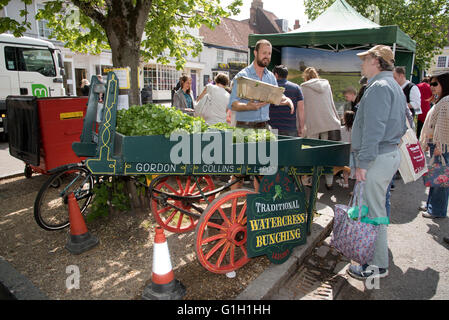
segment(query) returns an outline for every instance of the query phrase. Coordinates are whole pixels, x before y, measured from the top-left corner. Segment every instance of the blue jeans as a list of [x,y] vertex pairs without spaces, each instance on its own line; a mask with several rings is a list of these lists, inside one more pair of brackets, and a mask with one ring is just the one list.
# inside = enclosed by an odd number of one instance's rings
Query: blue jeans
[[[426,206],[428,213],[434,216],[443,217],[447,217],[447,212],[449,196],[449,188],[431,187],[429,189],[429,193]],[[434,150],[435,149],[435,145],[429,143],[430,154],[432,158]],[[449,152],[447,152],[442,154],[447,164],[449,163]],[[435,162],[441,162],[440,156],[435,157]]]

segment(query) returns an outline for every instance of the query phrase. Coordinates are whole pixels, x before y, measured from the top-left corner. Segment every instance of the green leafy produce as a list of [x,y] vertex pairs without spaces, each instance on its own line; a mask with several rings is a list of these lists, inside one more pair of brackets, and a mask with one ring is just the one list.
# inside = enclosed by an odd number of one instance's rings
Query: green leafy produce
[[148,104],[141,106],[131,106],[128,110],[122,109],[117,112],[117,132],[127,136],[158,135],[163,135],[168,138],[172,133],[177,132],[193,133],[204,132],[208,130],[216,130],[225,131],[232,130],[234,142],[252,142],[276,140],[276,136],[268,130],[264,130],[245,129],[232,127],[225,123],[219,123],[209,126],[205,122],[203,118],[190,116],[172,107],[167,107],[160,105]]
[[128,136],[159,135],[163,135],[168,138],[173,131],[177,130],[184,130],[189,133],[205,131],[207,127],[204,120],[200,117],[193,117],[186,114],[177,109],[160,105],[147,104],[142,106],[131,106],[128,110],[122,109],[117,112],[117,132],[121,133]]
[[88,222],[92,221],[100,217],[107,217],[111,208],[113,207],[120,211],[128,211],[130,208],[130,201],[125,190],[125,180],[119,176],[113,176],[109,177],[103,177],[101,182],[99,181],[94,185],[93,192],[94,196],[91,209],[86,218]]

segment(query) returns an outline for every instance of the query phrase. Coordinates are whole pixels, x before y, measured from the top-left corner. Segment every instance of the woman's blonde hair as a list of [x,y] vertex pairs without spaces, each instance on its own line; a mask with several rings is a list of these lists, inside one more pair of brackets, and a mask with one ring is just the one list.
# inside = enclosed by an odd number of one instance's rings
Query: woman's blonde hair
[[319,78],[319,74],[318,73],[314,67],[308,67],[303,71],[303,75],[302,76],[305,81],[307,81],[311,79],[318,78]]
[[88,80],[86,79],[82,79],[81,83],[81,87],[83,87],[90,84]]

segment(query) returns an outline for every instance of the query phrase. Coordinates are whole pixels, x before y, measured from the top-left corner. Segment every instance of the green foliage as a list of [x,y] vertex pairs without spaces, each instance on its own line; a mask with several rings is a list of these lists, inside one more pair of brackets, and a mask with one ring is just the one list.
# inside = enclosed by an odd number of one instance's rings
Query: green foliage
[[[204,25],[212,29],[221,22],[221,17],[227,17],[231,14],[237,14],[239,11],[238,7],[242,5],[242,0],[235,0],[226,10],[220,6],[219,0],[199,0],[177,1],[154,0],[153,5],[149,13],[150,17],[145,26],[146,39],[142,40],[142,49],[141,54],[145,61],[156,57],[158,62],[165,64],[170,61],[169,57],[174,57],[177,69],[181,70],[186,61],[186,57],[190,55],[194,57],[198,55],[202,49],[202,40],[192,35],[191,30]],[[164,52],[168,48],[168,55]]]
[[[356,9],[359,13],[368,18],[372,15],[372,11],[373,5],[379,9],[379,24],[383,26],[392,25],[398,25],[400,29],[409,35],[417,43],[415,64],[424,69],[428,69],[433,58],[436,54],[440,53],[442,48],[448,43],[447,38],[449,27],[449,3],[445,0],[346,0],[350,5]],[[305,11],[309,19],[313,20],[328,8],[335,1],[331,0],[305,0],[304,3],[306,9]]]
[[101,217],[106,217],[109,215],[109,211],[111,207],[115,208],[120,211],[128,211],[130,208],[130,200],[125,191],[125,186],[126,182],[125,178],[117,176],[113,176],[107,178],[102,181],[95,184],[93,190],[94,196],[92,202],[91,209],[86,217],[88,222]]
[[225,123],[218,123],[214,125],[207,126],[204,120],[200,117],[192,117],[172,107],[167,107],[160,105],[147,104],[142,106],[132,106],[128,109],[122,109],[117,112],[117,132],[129,136],[156,135],[163,135],[168,139],[173,132],[181,132],[190,133],[203,132],[214,129],[223,131],[232,130],[234,142],[247,142],[268,141],[271,139],[276,140],[276,136],[268,130],[264,130],[244,129],[232,127]]
[[122,109],[117,112],[117,131],[125,135],[130,136],[155,135],[163,135],[168,138],[173,131],[177,130],[183,130],[189,133],[205,131],[207,127],[204,120],[200,117],[192,117],[172,107],[166,107],[159,105],[148,104],[141,106],[131,106],[128,110]]
[[[131,67],[131,89],[128,97],[131,104],[139,104],[139,91],[137,83],[138,75],[138,66],[142,60],[147,61],[154,58],[160,63],[165,64],[174,61],[178,70],[183,69],[187,56],[197,56],[202,50],[202,40],[191,31],[204,25],[213,28],[220,22],[220,17],[225,17],[239,12],[238,7],[242,5],[242,0],[235,0],[224,9],[220,4],[220,0],[69,0],[49,0],[37,14],[35,18],[47,20],[47,26],[51,31],[51,37],[64,43],[65,47],[75,52],[98,54],[103,50],[110,49],[112,54],[112,62],[114,67]],[[0,32],[11,31],[17,36],[21,35],[32,26],[27,22],[17,23],[7,18],[0,17]],[[0,8],[10,2],[12,0],[0,0]],[[26,19],[28,13],[26,6],[22,13]],[[33,0],[19,0],[27,3]]]
[[[104,0],[52,0],[45,2],[45,7],[37,12],[36,19],[48,20],[47,27],[52,30],[51,37],[63,42],[66,47],[76,52],[99,54],[104,49],[114,49],[110,44],[108,35],[116,34],[126,36],[120,39],[122,49],[130,46],[139,51],[144,60],[156,59],[161,63],[168,63],[171,57],[175,58],[177,68],[182,69],[186,61],[185,57],[189,55],[196,56],[202,51],[201,39],[197,38],[192,35],[191,29],[198,28],[202,25],[213,28],[220,23],[220,17],[227,17],[239,13],[242,0],[234,0],[228,7],[223,8],[219,0],[143,0],[139,1],[131,0],[108,1]],[[20,22],[0,16],[0,32],[12,31],[15,36],[19,36],[32,27],[29,22]],[[31,5],[32,0],[21,0],[24,5],[21,15],[25,17],[29,14],[25,5]],[[0,0],[0,9],[8,4],[12,0]],[[141,41],[143,31],[145,31],[146,37]]]

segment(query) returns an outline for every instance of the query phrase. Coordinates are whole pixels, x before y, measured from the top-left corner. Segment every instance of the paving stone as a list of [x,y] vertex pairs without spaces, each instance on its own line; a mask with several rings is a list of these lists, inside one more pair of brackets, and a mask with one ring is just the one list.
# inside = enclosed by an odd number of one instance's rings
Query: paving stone
[[330,249],[330,247],[325,245],[320,246],[318,249],[317,248],[316,254],[318,257],[323,258],[326,256]]
[[308,259],[307,262],[309,264],[313,266],[317,266],[319,264],[315,261],[314,257],[312,257]]
[[335,249],[336,248],[331,247],[331,251],[330,249],[332,255],[337,256],[341,254]]
[[345,261],[340,261],[335,267],[333,271],[334,275],[335,274],[343,275],[346,274],[346,269],[349,267],[350,263]]
[[330,246],[331,240],[331,236],[328,237],[324,240],[322,244],[325,245]]

